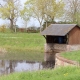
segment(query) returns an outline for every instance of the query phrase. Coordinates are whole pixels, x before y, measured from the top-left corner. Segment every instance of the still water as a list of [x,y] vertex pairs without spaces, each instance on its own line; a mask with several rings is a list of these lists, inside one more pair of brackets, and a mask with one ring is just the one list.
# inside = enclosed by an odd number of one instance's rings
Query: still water
[[0,75],[8,74],[14,72],[20,72],[27,71],[25,72],[30,71],[34,71],[43,69],[43,67],[42,63],[36,62],[28,62],[25,60],[19,60],[21,61],[15,60],[0,60]]

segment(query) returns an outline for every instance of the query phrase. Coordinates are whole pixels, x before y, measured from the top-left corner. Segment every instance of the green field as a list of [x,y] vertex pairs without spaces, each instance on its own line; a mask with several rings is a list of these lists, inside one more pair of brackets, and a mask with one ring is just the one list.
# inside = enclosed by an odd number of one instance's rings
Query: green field
[[80,80],[80,68],[74,67],[63,67],[61,68],[60,68],[52,70],[45,70],[33,72],[29,72],[15,73],[11,74],[6,76],[7,75],[0,77],[0,80]]
[[[0,33],[0,59],[6,59],[19,60],[23,60],[24,59],[30,61],[34,61],[32,60],[37,61],[42,61],[44,56],[44,46],[45,40],[43,36],[42,36],[38,33]],[[2,53],[2,52],[6,52],[7,53]]]
[[78,51],[66,52],[61,54],[61,56],[63,56],[65,58],[76,61],[80,62],[80,50]]

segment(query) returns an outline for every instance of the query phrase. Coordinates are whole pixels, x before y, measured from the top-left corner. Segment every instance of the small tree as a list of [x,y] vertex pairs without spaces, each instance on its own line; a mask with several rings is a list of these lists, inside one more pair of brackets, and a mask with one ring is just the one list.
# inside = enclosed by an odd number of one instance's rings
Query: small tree
[[28,10],[24,5],[24,8],[20,11],[20,15],[23,20],[24,20],[24,24],[27,31],[27,24],[30,19],[31,15],[29,8]]

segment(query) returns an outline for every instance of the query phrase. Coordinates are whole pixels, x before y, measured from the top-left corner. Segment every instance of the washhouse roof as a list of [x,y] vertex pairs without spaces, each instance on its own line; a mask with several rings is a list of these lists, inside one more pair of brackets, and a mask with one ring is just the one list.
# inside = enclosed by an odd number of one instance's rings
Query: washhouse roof
[[60,36],[64,36],[68,33],[75,27],[78,25],[75,24],[51,24],[51,25],[47,27],[44,31],[41,32],[41,35],[47,35]]

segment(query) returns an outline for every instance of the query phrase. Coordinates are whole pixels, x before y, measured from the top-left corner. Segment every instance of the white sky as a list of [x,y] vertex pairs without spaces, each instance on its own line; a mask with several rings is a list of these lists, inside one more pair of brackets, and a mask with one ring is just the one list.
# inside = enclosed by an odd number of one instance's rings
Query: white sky
[[[34,26],[39,27],[40,26],[38,21],[35,19],[31,18],[29,22],[28,21],[28,26]],[[22,18],[18,18],[18,20],[16,24],[17,25],[20,27],[24,27],[23,20],[20,19]],[[10,22],[8,20],[4,20],[0,19],[0,25],[7,24]],[[21,5],[24,6],[24,4],[26,0],[20,0]]]

